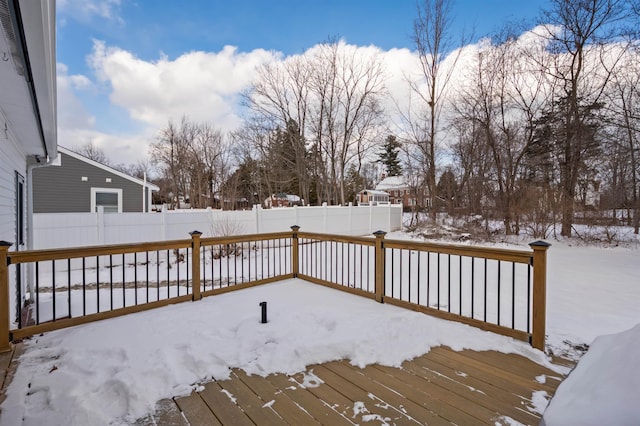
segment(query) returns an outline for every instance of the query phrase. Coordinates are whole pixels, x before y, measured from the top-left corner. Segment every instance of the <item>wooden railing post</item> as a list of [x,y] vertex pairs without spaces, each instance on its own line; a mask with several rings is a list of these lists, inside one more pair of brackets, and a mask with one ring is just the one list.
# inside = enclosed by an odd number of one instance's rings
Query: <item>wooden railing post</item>
[[533,304],[532,308],[533,314],[531,344],[534,348],[544,351],[545,347],[546,319],[546,257],[547,251],[551,244],[543,241],[537,241],[529,244],[533,251]]
[[384,289],[385,275],[384,271],[385,263],[385,254],[383,246],[383,242],[386,232],[379,230],[372,234],[376,237],[375,246],[375,299],[380,303],[384,303]]
[[8,249],[12,244],[4,241],[0,241],[0,353],[11,351],[11,346],[9,336],[9,311],[10,307],[9,280],[8,255]]
[[299,251],[298,232],[300,227],[296,225],[291,226],[292,234],[292,271],[293,277],[298,277],[299,273]]
[[202,233],[196,230],[190,233],[192,240],[192,301],[200,300],[202,298],[201,293],[200,282],[200,238]]

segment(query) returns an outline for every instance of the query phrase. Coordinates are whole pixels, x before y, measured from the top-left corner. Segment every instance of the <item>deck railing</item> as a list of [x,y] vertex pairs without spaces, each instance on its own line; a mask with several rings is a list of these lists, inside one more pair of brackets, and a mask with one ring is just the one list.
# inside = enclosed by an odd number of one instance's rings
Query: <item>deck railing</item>
[[168,305],[294,277],[370,298],[529,341],[535,348],[544,349],[547,242],[531,243],[532,251],[426,243],[385,239],[385,232],[378,231],[372,237],[354,237],[302,232],[294,225],[291,232],[249,235],[234,237],[201,238],[201,232],[193,231],[190,239],[150,243],[86,247],[69,249],[8,252],[9,244],[0,241],[0,292],[8,302],[9,275],[18,271],[31,282],[29,294],[18,298],[27,301],[26,306],[16,306],[16,320],[12,328],[9,322],[10,302],[0,303],[0,350],[9,348],[9,342],[39,333]]

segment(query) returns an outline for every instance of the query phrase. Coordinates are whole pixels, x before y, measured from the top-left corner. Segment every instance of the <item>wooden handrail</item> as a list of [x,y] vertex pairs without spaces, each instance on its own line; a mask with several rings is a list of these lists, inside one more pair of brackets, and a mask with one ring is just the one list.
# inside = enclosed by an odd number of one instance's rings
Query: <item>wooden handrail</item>
[[366,237],[348,236],[332,234],[317,233],[305,232],[298,232],[298,238],[313,239],[323,241],[328,241],[350,243],[354,243],[361,244],[367,246],[375,246],[375,242],[374,238]]
[[420,251],[428,251],[437,253],[482,258],[527,264],[530,264],[533,253],[529,251],[508,249],[489,247],[471,246],[456,244],[444,244],[397,240],[391,240],[385,239],[384,244],[384,248],[395,249],[404,249]]
[[185,248],[191,247],[191,239],[175,240],[157,242],[124,244],[120,245],[90,246],[85,247],[52,249],[23,251],[21,252],[10,252],[9,259],[11,264],[15,264],[50,260],[71,259],[76,258],[131,253],[148,251],[167,250]]
[[206,246],[224,244],[229,244],[253,241],[261,241],[279,239],[292,238],[292,232],[275,232],[277,233],[252,234],[237,236],[214,237],[200,238],[201,246]]

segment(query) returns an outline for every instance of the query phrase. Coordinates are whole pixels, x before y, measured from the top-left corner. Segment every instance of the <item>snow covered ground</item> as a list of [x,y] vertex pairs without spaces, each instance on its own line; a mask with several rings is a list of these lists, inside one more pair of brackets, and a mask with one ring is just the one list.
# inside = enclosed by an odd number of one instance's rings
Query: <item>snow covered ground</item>
[[640,357],[640,323],[631,329],[620,333],[598,337],[574,370],[560,386],[544,414],[544,421],[547,426],[562,425],[570,425],[593,426],[610,424],[623,425],[636,425],[640,423],[640,409],[638,405],[638,391],[640,387],[640,370],[636,367]]
[[[241,368],[251,374],[288,373],[304,371],[306,365],[347,358],[356,365],[375,363],[398,365],[404,360],[427,352],[431,346],[448,345],[456,349],[497,350],[522,354],[549,366],[544,355],[523,343],[465,326],[440,320],[297,280],[277,283],[182,304],[45,334],[28,341],[17,372],[1,408],[0,425],[24,424],[29,425],[117,424],[130,422],[152,411],[158,399],[187,394],[207,379],[228,377],[229,368]],[[586,367],[578,367],[561,387],[549,409],[547,425],[570,424],[576,409],[583,413],[626,401],[619,394],[635,395],[639,384],[638,373],[627,367],[640,358],[638,327],[617,337],[595,338],[600,335],[623,332],[640,323],[640,254],[639,248],[572,246],[567,242],[553,242],[549,253],[547,322],[548,350],[577,358],[593,342],[592,351],[584,358]],[[268,301],[269,322],[261,325],[259,304]],[[640,419],[638,404],[625,404],[630,415]],[[603,397],[598,388],[607,390],[607,386],[618,390]],[[614,411],[604,423],[619,423]],[[393,233],[386,238],[410,238],[407,234]],[[536,404],[544,410],[545,400]]]

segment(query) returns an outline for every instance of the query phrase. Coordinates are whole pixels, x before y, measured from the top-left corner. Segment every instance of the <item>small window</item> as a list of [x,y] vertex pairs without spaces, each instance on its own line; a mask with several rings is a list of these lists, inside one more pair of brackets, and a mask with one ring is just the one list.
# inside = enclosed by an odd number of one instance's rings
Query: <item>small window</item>
[[122,189],[96,188],[91,188],[91,212],[97,212],[99,205],[103,207],[105,213],[118,213],[122,212]]

